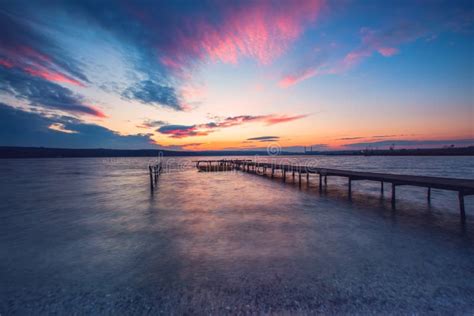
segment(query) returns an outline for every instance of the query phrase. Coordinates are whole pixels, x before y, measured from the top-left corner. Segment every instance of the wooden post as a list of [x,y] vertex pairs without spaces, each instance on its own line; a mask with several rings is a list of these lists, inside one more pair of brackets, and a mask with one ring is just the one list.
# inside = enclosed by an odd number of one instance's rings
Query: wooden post
[[322,189],[322,176],[320,172],[319,174],[319,190],[321,193]]
[[460,213],[461,217],[461,221],[464,222],[465,222],[466,217],[465,214],[464,196],[464,195],[462,191],[459,191],[458,195],[459,197]]
[[351,198],[351,184],[352,180],[349,176],[348,180],[349,178],[348,185],[348,194],[350,200]]
[[392,196],[391,200],[392,208],[395,208],[396,206],[396,187],[395,183],[392,183]]
[[271,174],[271,178],[274,178],[274,173],[275,169],[273,164],[272,167]]
[[149,171],[150,181],[150,185],[152,189],[154,185],[153,182],[153,175],[152,166],[149,166]]
[[325,175],[324,182],[325,186],[327,186],[327,175]]
[[286,182],[286,167],[283,167],[283,172],[282,170],[283,174],[283,182]]
[[301,170],[299,170],[299,187],[301,187]]
[[385,182],[381,181],[381,194],[383,197],[384,193],[384,183]]
[[292,168],[292,175],[293,183],[295,180],[295,171],[293,166]]
[[309,173],[307,170],[306,176],[306,180],[309,186]]
[[431,201],[431,187],[428,187],[427,196],[428,203],[432,202]]

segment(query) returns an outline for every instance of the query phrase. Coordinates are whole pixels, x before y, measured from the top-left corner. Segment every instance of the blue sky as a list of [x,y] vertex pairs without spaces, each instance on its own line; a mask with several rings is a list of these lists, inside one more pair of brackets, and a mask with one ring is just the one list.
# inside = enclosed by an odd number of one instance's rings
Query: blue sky
[[276,142],[283,148],[300,149],[304,146],[317,145],[323,149],[384,148],[394,144],[403,147],[436,147],[453,144],[461,146],[474,144],[474,92],[473,5],[471,1],[335,1],[309,0],[280,1],[182,1],[4,1],[0,12],[0,88],[1,114],[0,145],[87,148],[165,148],[191,150],[264,148]]

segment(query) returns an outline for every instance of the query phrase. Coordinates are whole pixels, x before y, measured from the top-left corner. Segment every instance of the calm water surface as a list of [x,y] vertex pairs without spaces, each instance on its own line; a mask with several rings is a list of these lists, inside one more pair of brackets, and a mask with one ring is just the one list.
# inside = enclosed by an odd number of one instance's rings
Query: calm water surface
[[[199,173],[192,165],[193,158],[165,158],[165,171],[154,190],[150,189],[147,168],[150,158],[90,158],[86,159],[46,159],[0,160],[0,314],[94,313],[103,314],[262,313],[441,313],[472,314],[474,310],[474,198],[466,197],[467,223],[460,225],[457,193],[433,189],[431,205],[426,202],[426,188],[397,187],[397,211],[390,208],[390,185],[386,186],[385,198],[381,196],[379,183],[353,182],[353,199],[347,199],[347,179],[329,178],[327,190],[319,194],[317,176],[311,176],[309,187],[305,180],[300,190],[290,179],[284,184],[279,178],[273,179],[237,172]],[[307,158],[279,158],[330,168],[466,178],[474,179],[474,160],[470,157],[326,157]]]

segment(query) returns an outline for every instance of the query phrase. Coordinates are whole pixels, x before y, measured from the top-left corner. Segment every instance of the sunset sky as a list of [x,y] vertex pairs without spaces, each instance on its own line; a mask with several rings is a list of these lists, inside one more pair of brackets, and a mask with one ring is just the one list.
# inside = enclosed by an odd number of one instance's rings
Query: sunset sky
[[33,146],[83,148],[158,148],[178,150],[208,150],[265,148],[272,143],[289,150],[301,150],[302,146],[313,146],[314,150],[396,147],[430,147],[474,145],[474,14],[472,1],[331,1],[311,0],[257,1],[0,1],[0,146]]

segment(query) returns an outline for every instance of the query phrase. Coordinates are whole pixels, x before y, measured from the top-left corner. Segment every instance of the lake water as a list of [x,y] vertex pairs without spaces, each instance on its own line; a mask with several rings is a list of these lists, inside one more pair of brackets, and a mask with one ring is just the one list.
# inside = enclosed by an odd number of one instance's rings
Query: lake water
[[[305,178],[301,189],[288,176],[288,182],[240,172],[199,173],[193,166],[191,158],[164,158],[165,169],[155,189],[150,189],[147,165],[154,160],[147,158],[88,158],[84,159],[34,159],[0,160],[0,314],[112,314],[135,314],[312,313],[429,313],[472,314],[474,310],[474,197],[465,197],[467,220],[464,226],[460,224],[457,193],[433,189],[431,204],[426,201],[426,188],[397,187],[397,210],[392,210],[390,204],[390,185],[386,185],[384,198],[380,194],[380,184],[366,181],[354,182],[352,201],[347,198],[347,179],[328,178],[328,188],[319,193],[317,176],[311,176],[309,186]],[[330,168],[466,178],[474,179],[474,160],[470,157],[324,157],[273,158]]]

